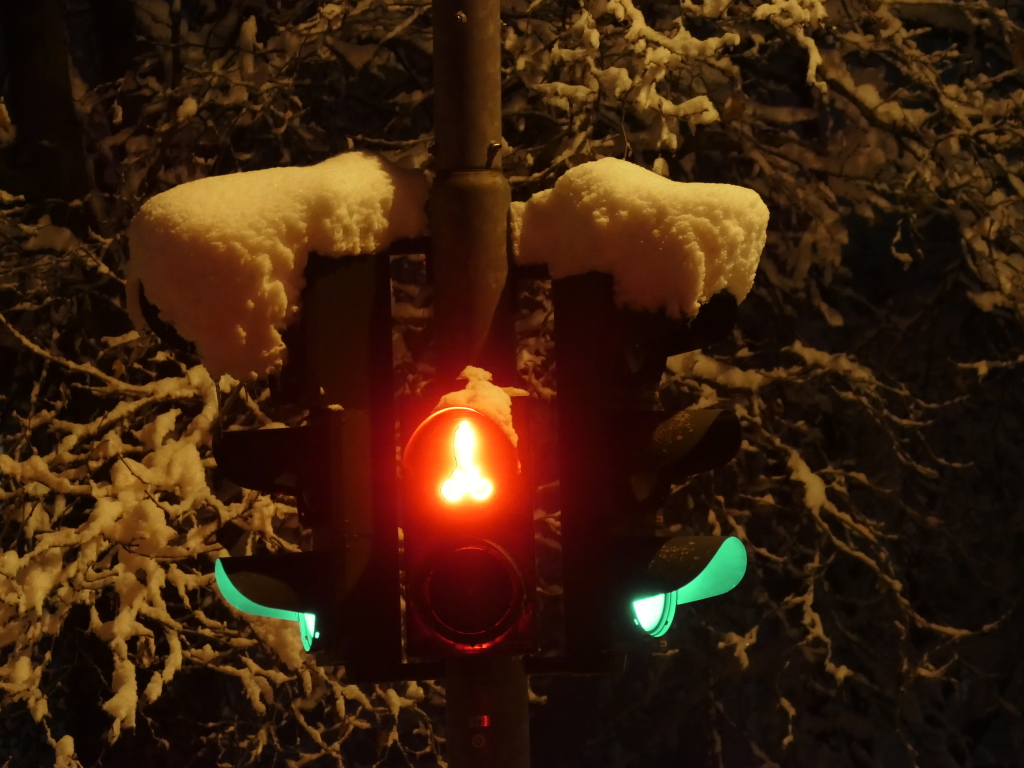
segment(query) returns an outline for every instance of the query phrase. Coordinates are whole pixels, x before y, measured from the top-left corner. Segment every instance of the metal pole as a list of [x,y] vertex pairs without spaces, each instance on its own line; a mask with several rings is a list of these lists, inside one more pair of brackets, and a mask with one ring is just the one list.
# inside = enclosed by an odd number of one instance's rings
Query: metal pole
[[[434,153],[437,174],[429,197],[438,390],[446,390],[465,366],[471,364],[490,370],[498,383],[510,383],[515,374],[515,340],[509,290],[506,242],[510,188],[500,169],[501,123],[501,25],[499,0],[437,0],[433,3],[435,116]],[[529,751],[527,678],[522,657],[455,657],[446,661],[445,680],[447,699],[447,759],[452,768],[529,768]]]
[[517,657],[455,657],[447,662],[445,676],[447,735],[447,762],[453,768],[529,768],[529,732],[527,679],[522,659]]
[[515,341],[506,289],[508,273],[506,234],[511,189],[500,169],[501,126],[500,9],[498,0],[434,0],[434,82],[435,98],[434,152],[437,175],[430,195],[431,260],[434,290],[434,323],[438,362],[438,384],[443,390],[466,365],[473,364],[490,370],[497,379],[514,376]]

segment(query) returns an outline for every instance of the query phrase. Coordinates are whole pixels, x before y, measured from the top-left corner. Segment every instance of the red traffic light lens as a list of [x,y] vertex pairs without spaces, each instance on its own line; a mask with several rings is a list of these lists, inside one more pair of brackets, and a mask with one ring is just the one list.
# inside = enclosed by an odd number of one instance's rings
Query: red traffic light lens
[[498,546],[486,541],[479,541],[438,552],[434,558],[425,586],[425,602],[436,630],[449,639],[463,645],[482,645],[496,640],[509,629],[521,613],[524,592],[522,578],[508,554]]
[[524,487],[515,446],[500,425],[473,408],[455,407],[436,411],[417,425],[402,454],[403,521],[408,593],[407,632],[409,655],[419,657],[485,652],[495,646],[528,650],[533,643],[525,634],[530,631],[533,557],[532,509]]
[[482,511],[494,512],[508,503],[516,485],[518,461],[514,447],[508,437],[496,423],[479,412],[469,408],[453,407],[435,412],[421,423],[410,438],[402,456],[404,483],[412,507],[426,513],[428,509],[459,511]]

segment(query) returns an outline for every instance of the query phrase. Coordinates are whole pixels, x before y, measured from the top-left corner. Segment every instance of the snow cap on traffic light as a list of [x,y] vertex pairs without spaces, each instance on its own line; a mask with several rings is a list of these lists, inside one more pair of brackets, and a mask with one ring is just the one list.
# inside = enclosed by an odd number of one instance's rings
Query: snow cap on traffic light
[[742,302],[751,288],[765,241],[769,210],[757,193],[751,189],[725,184],[675,182],[625,160],[607,158],[578,165],[565,173],[551,189],[538,192],[527,203],[513,203],[513,231],[517,261],[522,264],[545,263],[553,279],[595,271],[614,275],[616,303],[635,309],[655,311],[663,308],[670,317],[693,316],[710,297],[726,289]]
[[297,318],[308,253],[312,251],[327,257],[379,253],[397,239],[423,236],[426,230],[425,206],[430,185],[422,173],[402,169],[368,152],[348,152],[309,167],[282,167],[203,178],[178,185],[147,200],[130,223],[127,293],[129,313],[137,328],[146,326],[139,290],[144,287],[146,300],[158,308],[161,321],[171,323],[179,336],[195,344],[205,366],[215,378],[224,372],[244,381],[276,371],[283,365],[285,349],[280,332]]

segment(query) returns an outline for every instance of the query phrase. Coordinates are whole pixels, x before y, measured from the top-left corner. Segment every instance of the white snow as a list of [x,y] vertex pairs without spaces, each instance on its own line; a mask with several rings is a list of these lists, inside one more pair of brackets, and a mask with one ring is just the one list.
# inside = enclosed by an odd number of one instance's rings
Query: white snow
[[530,394],[524,390],[511,387],[498,387],[492,383],[492,374],[485,370],[467,365],[458,378],[467,381],[465,389],[443,395],[434,410],[452,407],[465,407],[475,409],[498,424],[511,441],[514,447],[518,445],[518,437],[512,424],[511,396],[526,396]]
[[21,230],[32,235],[22,246],[26,251],[51,250],[61,252],[69,250],[79,244],[78,240],[69,229],[52,224],[49,215],[44,214],[39,220],[35,226],[23,225]]
[[632,163],[613,157],[579,165],[566,172],[551,189],[536,193],[527,203],[513,203],[513,224],[517,262],[524,264],[545,263],[553,279],[595,270],[613,274],[617,303],[637,309],[654,310],[664,307],[670,316],[695,315],[702,303],[724,288],[742,302],[751,288],[766,237],[769,210],[755,191],[734,185],[675,182]]
[[[399,238],[425,234],[428,183],[423,173],[400,169],[377,155],[351,151],[310,167],[288,167],[206,178],[182,184],[145,202],[129,228],[128,306],[136,326],[144,326],[139,299],[140,281],[149,300],[182,337],[195,343],[206,367],[215,378],[225,373],[245,381],[280,369],[287,353],[280,333],[298,316],[304,269],[309,251],[335,256],[377,252]],[[607,158],[573,167],[554,186],[513,207],[513,232],[519,263],[546,263],[553,278],[595,270],[614,274],[617,301],[628,307],[692,316],[710,296],[726,288],[742,301],[750,290],[765,241],[768,210],[755,191],[731,185],[676,182],[624,160]],[[469,391],[482,380],[471,378]]]
[[54,768],[74,768],[82,765],[74,758],[75,750],[73,737],[69,735],[65,735],[58,740],[53,742],[55,753],[55,761]]
[[115,718],[110,731],[112,740],[116,740],[120,734],[122,727],[129,728],[134,728],[138,701],[138,691],[135,665],[129,660],[125,658],[115,658],[111,686],[115,693],[112,697],[103,704],[103,709]]
[[351,151],[310,167],[285,167],[206,178],[182,184],[149,199],[129,226],[128,307],[135,326],[145,326],[137,291],[141,280],[147,300],[159,308],[161,318],[173,324],[180,336],[195,343],[207,369],[216,378],[225,372],[245,381],[281,368],[286,352],[280,333],[297,317],[305,267],[310,250],[329,257],[378,252],[396,240],[425,234],[428,183],[422,172],[402,170],[377,155]]

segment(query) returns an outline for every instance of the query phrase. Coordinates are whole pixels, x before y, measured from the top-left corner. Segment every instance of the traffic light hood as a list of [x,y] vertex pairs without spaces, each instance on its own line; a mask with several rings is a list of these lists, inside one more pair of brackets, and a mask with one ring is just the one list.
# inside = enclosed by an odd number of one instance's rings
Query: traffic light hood
[[741,424],[733,411],[715,409],[692,409],[671,413],[660,411],[631,411],[618,415],[621,420],[620,434],[629,435],[633,446],[630,480],[633,492],[638,501],[658,500],[673,483],[679,483],[688,476],[711,470],[728,463],[738,451],[742,441]]
[[739,449],[742,439],[739,420],[733,411],[726,410],[704,409],[693,409],[678,412],[658,423],[651,435],[648,451],[651,461],[662,467],[668,467],[680,475],[690,475],[711,470],[729,462]]
[[635,583],[632,607],[635,623],[650,636],[659,637],[667,632],[674,619],[677,606],[720,595],[732,590],[741,580],[746,570],[747,558],[745,547],[737,537],[677,537],[662,545],[647,567],[646,578]]
[[267,492],[280,492],[294,494],[299,483],[299,470],[307,464],[306,458],[312,449],[308,442],[313,436],[307,426],[283,429],[220,431],[214,434],[213,451],[218,467],[224,475],[241,487]]
[[745,572],[747,559],[742,542],[736,537],[699,536],[695,537],[677,537],[646,542],[646,547],[638,547],[638,555],[646,565],[642,575],[630,582],[631,599],[636,600],[658,594],[685,591],[687,599],[681,602],[691,602],[728,592],[738,584]]
[[640,383],[656,386],[664,372],[665,362],[668,357],[703,348],[722,340],[730,335],[735,324],[738,310],[738,304],[735,297],[727,291],[721,291],[708,299],[700,308],[699,312],[692,318],[672,318],[663,311],[653,312],[641,312],[629,310],[620,310],[617,315],[622,324],[621,332],[629,342],[625,350],[630,368]]
[[215,564],[215,581],[224,599],[235,608],[243,613],[298,622],[304,649],[308,651],[318,636],[317,615],[323,615],[330,607],[330,595],[326,594],[332,586],[323,584],[323,575],[329,567],[326,552],[303,552],[218,559]]

